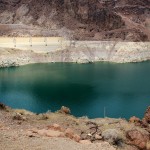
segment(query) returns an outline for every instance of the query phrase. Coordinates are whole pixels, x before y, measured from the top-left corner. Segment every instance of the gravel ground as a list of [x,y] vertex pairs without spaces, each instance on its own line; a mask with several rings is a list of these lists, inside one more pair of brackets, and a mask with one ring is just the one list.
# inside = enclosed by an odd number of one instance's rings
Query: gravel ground
[[[83,144],[75,142],[75,141],[68,138],[55,137],[51,137],[41,136],[37,134],[34,135],[36,136],[29,136],[28,133],[29,130],[34,128],[38,129],[42,129],[51,124],[55,123],[59,124],[64,128],[70,127],[75,130],[74,131],[75,133],[79,133],[79,129],[84,128],[84,126],[81,122],[79,126],[78,124],[77,126],[78,122],[73,116],[60,114],[51,114],[48,119],[45,120],[46,117],[42,115],[29,114],[24,110],[10,110],[8,111],[0,110],[0,150],[115,150],[115,148],[108,143],[106,142],[101,141],[100,143]],[[23,119],[25,120],[20,120],[14,119],[15,114],[17,113],[22,113],[23,115]]]

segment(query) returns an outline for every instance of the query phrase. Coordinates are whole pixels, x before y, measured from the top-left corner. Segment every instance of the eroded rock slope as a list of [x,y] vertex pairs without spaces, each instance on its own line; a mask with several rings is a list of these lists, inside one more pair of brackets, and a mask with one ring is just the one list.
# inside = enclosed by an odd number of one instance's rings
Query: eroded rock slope
[[[133,0],[135,1],[127,0],[25,0],[0,0],[0,35],[7,36],[30,36],[28,35],[37,36],[57,36],[55,35],[63,36],[67,38],[72,38],[78,40],[107,40],[146,41],[150,41],[150,0]],[[18,24],[20,25],[18,29]]]

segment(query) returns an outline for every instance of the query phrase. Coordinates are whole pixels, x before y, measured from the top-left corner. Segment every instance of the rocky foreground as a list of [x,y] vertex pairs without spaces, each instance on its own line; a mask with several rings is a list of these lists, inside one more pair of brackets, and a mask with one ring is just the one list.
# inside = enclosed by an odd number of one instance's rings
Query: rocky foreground
[[0,148],[4,150],[18,150],[22,149],[31,150],[62,150],[60,149],[68,150],[72,149],[73,150],[119,150],[150,150],[150,107],[146,110],[144,118],[141,120],[135,117],[133,117],[128,121],[124,119],[100,118],[96,119],[89,119],[86,117],[76,118],[70,114],[70,110],[63,106],[60,110],[55,113],[50,112],[43,114],[36,114],[29,112],[25,110],[15,110],[8,107],[0,103]]

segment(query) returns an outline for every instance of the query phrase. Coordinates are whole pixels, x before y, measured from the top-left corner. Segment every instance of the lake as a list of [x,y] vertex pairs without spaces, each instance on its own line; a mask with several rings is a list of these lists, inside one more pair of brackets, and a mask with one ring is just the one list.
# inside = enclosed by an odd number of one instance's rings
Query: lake
[[136,63],[119,64],[111,63],[104,63],[100,63],[86,64],[64,63],[58,63],[36,64],[18,67],[4,68],[0,68],[0,102],[12,107],[12,108],[25,109],[38,113],[43,113],[48,111],[48,110],[53,112],[57,110],[62,106],[66,106],[70,108],[73,115],[78,117],[83,116],[87,116],[90,118],[104,117],[104,108],[107,117],[111,117],[116,118],[120,117],[128,119],[132,116],[136,116],[142,118],[146,109],[150,104],[150,62]]

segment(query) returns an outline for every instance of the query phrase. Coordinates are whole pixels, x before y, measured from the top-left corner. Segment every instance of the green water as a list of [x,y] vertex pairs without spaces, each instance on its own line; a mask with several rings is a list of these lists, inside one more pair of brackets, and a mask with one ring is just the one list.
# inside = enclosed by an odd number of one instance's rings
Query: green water
[[63,105],[69,107],[71,110],[73,115],[78,116],[87,116],[91,118],[102,117],[104,116],[104,106],[106,109],[106,116],[111,117],[119,117],[128,118],[135,115],[135,116],[142,117],[146,108],[150,105],[150,62],[145,62],[143,63],[121,64],[102,63],[88,64],[57,63],[53,64],[36,64],[19,67],[7,68],[0,69],[0,102],[5,104],[14,108],[21,108],[29,110],[38,113],[47,112],[48,110],[55,111],[59,109]]

